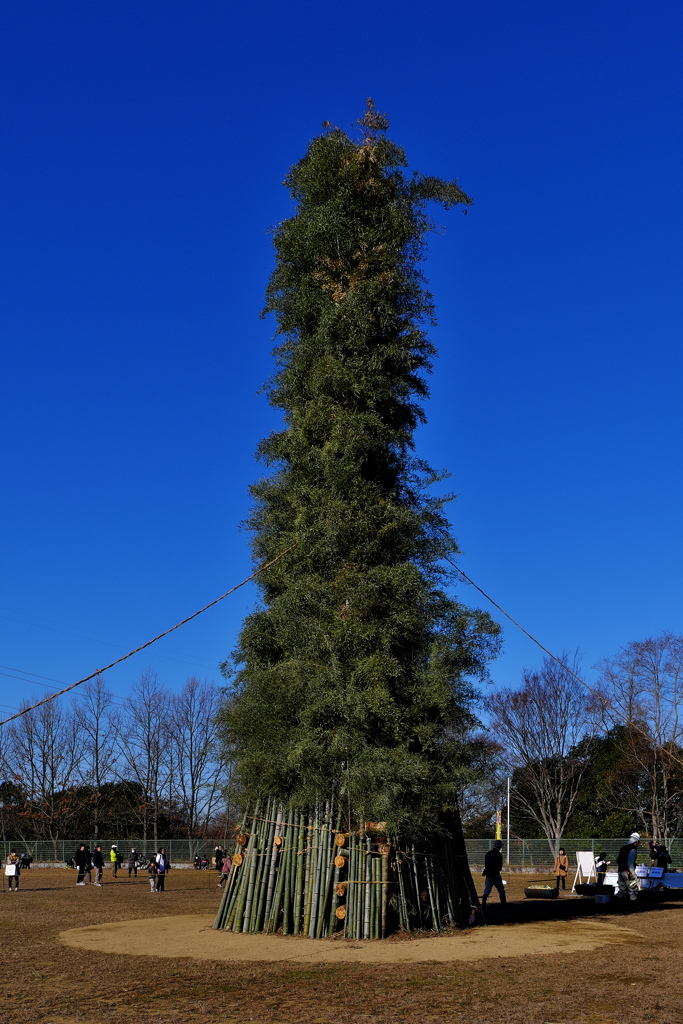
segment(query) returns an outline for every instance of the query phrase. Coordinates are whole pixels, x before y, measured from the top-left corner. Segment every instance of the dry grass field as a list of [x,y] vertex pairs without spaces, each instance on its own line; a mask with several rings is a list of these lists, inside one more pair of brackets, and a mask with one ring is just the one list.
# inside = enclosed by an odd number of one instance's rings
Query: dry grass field
[[[146,1024],[214,1024],[218,1021],[268,1021],[277,1024],[407,1024],[624,1024],[646,1022],[680,1024],[683,1020],[683,902],[673,898],[654,903],[640,902],[634,910],[601,908],[567,894],[556,901],[526,901],[522,891],[530,876],[509,876],[510,903],[503,913],[493,896],[489,909],[490,930],[537,921],[551,922],[547,952],[468,961],[370,964],[277,963],[193,959],[191,953],[175,958],[159,958],[153,923],[147,954],[105,953],[65,946],[56,936],[66,929],[131,920],[214,913],[220,896],[214,872],[175,871],[169,875],[167,893],[150,895],[146,877],[128,880],[126,872],[114,882],[106,871],[104,888],[77,888],[74,871],[40,869],[22,872],[19,894],[0,894],[3,964],[0,974],[0,1024]],[[563,951],[563,930],[580,918],[613,923],[626,930],[623,943],[603,945],[589,952]],[[523,929],[505,932],[523,937]]]

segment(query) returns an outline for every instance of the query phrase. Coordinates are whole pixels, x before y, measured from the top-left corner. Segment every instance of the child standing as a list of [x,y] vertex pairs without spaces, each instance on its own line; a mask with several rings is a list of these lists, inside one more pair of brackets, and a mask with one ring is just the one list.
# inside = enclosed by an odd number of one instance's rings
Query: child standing
[[150,892],[156,892],[156,882],[157,866],[155,860],[152,858],[149,863],[147,868],[149,877],[150,887]]
[[18,891],[19,886],[20,864],[19,858],[15,850],[11,850],[6,860],[5,873],[7,878],[9,892],[13,891],[12,886],[14,882],[14,891]]
[[554,871],[556,878],[556,885],[558,893],[561,885],[562,890],[565,890],[566,884],[566,878],[569,868],[569,862],[565,852],[564,848],[560,847],[557,857],[555,858]]
[[232,865],[232,861],[228,854],[226,853],[222,855],[222,861],[220,869],[221,875],[219,880],[218,887],[222,888],[223,884],[228,878]]

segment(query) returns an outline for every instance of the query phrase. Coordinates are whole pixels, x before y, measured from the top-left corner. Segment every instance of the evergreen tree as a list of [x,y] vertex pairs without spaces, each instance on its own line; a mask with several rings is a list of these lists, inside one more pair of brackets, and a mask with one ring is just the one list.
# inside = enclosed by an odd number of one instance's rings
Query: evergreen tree
[[433,319],[432,301],[419,270],[430,222],[426,206],[435,201],[447,209],[472,202],[456,183],[407,172],[404,152],[386,137],[387,121],[369,102],[357,138],[329,125],[285,179],[296,213],[275,229],[276,266],[267,291],[266,312],[277,320],[277,370],[267,389],[271,403],[283,411],[284,426],[261,443],[258,453],[270,472],[251,489],[255,502],[250,521],[255,562],[260,564],[292,549],[259,577],[262,604],[244,623],[233,658],[223,668],[236,687],[220,718],[223,735],[235,760],[238,780],[251,801],[272,795],[303,809],[333,796],[357,823],[369,818],[386,821],[389,834],[415,838],[440,829],[468,772],[466,730],[474,721],[475,682],[486,675],[486,662],[497,652],[499,628],[487,614],[464,607],[445,593],[444,557],[458,552],[443,511],[443,499],[430,496],[428,488],[440,478],[413,454],[413,433],[424,417],[422,405],[434,350],[424,329]]

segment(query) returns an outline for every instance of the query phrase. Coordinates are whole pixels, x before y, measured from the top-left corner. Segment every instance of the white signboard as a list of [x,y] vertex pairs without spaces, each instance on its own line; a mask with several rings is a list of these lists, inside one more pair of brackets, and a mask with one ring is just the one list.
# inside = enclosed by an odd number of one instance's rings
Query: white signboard
[[573,892],[577,883],[597,881],[597,876],[595,868],[595,859],[593,851],[576,851],[577,864],[577,868],[572,889]]

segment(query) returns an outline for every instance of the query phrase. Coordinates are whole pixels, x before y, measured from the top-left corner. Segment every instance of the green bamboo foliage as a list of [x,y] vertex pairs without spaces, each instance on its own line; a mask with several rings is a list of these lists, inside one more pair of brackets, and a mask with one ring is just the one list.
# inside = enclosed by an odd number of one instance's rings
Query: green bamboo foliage
[[269,801],[241,823],[236,842],[233,865],[213,927],[238,932],[265,932],[321,938],[337,935],[362,941],[383,938],[392,930],[441,931],[470,924],[474,912],[471,877],[446,837],[436,837],[429,851],[421,851],[412,843],[391,842],[371,822],[348,832],[341,831],[341,816],[335,812],[333,802],[319,803],[309,812]]

